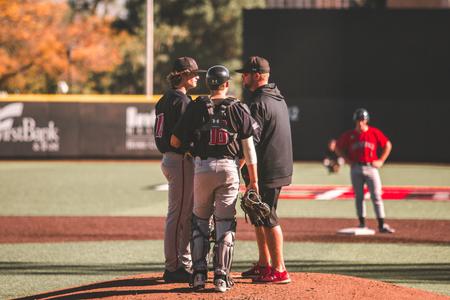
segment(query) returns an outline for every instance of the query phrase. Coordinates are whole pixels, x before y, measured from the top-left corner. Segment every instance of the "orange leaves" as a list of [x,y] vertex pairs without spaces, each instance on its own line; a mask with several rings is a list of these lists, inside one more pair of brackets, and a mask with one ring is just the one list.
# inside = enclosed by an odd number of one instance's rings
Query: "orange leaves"
[[68,80],[70,71],[70,80],[74,83],[81,84],[87,79],[90,72],[99,72],[110,71],[121,62],[118,42],[110,26],[110,20],[93,15],[89,16],[73,15],[65,1],[41,0],[0,0],[0,89],[15,90],[22,92],[34,92],[28,88],[45,90],[45,80],[36,80],[36,74],[43,75],[49,80],[56,82],[60,80]]

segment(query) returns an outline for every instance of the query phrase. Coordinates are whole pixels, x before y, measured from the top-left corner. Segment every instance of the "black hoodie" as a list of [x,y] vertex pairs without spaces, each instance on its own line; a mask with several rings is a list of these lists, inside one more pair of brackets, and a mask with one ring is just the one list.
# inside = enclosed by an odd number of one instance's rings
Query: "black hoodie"
[[284,98],[274,83],[270,83],[260,87],[252,93],[246,101],[250,109],[252,117],[257,121],[261,129],[260,140],[256,147],[258,162],[258,170],[259,184],[261,187],[272,188],[289,185],[292,181],[293,165],[292,140],[291,137],[290,120],[287,106]]

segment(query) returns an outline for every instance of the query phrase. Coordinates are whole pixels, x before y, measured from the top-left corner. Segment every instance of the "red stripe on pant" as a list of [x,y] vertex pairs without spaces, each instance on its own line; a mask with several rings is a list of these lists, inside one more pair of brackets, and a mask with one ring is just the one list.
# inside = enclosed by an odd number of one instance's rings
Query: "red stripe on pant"
[[184,165],[184,158],[182,161],[182,165],[181,169],[182,173],[182,180],[181,199],[179,213],[176,224],[176,230],[174,238],[175,238],[176,254],[176,264],[177,268],[179,267],[178,262],[179,264],[179,259],[178,254],[179,256],[178,247],[178,232],[179,224],[183,209],[184,195],[185,176]]

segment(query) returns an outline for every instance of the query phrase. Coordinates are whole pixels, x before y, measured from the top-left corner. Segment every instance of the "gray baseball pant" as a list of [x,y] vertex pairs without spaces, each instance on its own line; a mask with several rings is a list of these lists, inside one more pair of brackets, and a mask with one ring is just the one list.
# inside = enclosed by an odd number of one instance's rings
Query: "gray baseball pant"
[[213,213],[217,219],[227,219],[234,218],[236,213],[235,206],[239,189],[239,183],[238,164],[237,160],[227,159],[218,159],[210,158],[203,160],[196,158],[195,163],[194,194],[194,205],[193,212],[197,217],[208,219]]
[[232,261],[236,228],[235,217],[236,211],[235,207],[239,189],[238,161],[230,159],[220,159],[210,158],[203,160],[196,158],[195,163],[194,192],[194,206],[193,211],[196,224],[193,234],[192,255],[194,272],[207,270],[207,264],[206,257],[209,248],[207,244],[209,234],[208,221],[213,213],[215,217],[216,233],[215,239],[217,248],[215,254],[217,260],[215,263],[215,275],[229,275]]
[[368,166],[355,164],[351,166],[351,178],[353,189],[354,189],[357,215],[359,217],[366,217],[366,209],[364,201],[364,184],[367,184],[370,193],[371,199],[373,203],[375,214],[378,219],[385,218],[385,213],[383,201],[381,196],[382,194],[382,187],[381,180],[378,169],[370,165]]
[[161,166],[162,171],[168,182],[169,187],[168,198],[168,209],[165,226],[164,248],[165,258],[165,268],[172,272],[182,267],[188,270],[192,267],[191,253],[189,244],[191,236],[191,222],[193,203],[193,187],[194,167],[192,159],[178,153],[168,152],[163,155]]

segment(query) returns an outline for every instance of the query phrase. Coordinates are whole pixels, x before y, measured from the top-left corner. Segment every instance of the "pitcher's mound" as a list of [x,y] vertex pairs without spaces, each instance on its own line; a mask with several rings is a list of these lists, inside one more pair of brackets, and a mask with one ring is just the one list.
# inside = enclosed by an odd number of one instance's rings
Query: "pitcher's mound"
[[233,273],[235,285],[232,289],[224,293],[216,293],[211,278],[213,274],[210,271],[208,280],[205,290],[195,293],[185,284],[165,284],[162,279],[162,274],[145,274],[65,289],[27,297],[22,299],[42,299],[46,298],[57,299],[93,299],[114,297],[114,299],[284,299],[378,299],[382,300],[391,299],[426,299],[430,300],[437,299],[450,299],[445,296],[411,288],[403,287],[378,281],[332,274],[308,273],[290,273],[292,282],[288,284],[254,284],[248,279],[242,279],[238,273]]

